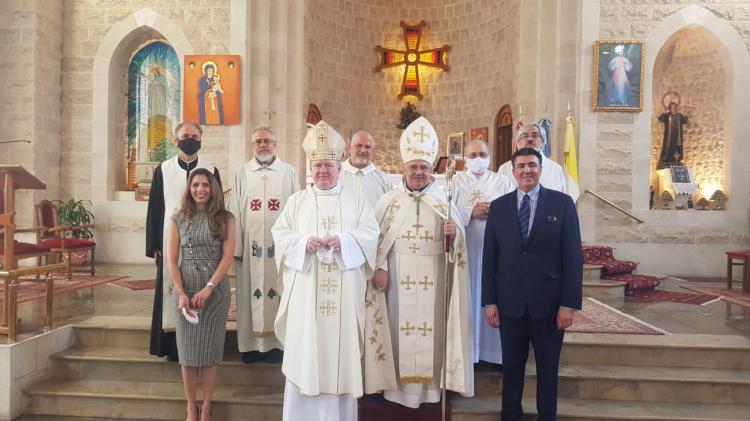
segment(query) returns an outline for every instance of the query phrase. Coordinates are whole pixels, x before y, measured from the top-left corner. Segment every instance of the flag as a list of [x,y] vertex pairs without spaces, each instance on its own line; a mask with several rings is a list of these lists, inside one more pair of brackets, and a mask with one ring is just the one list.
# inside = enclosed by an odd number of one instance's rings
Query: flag
[[576,148],[575,143],[575,129],[574,127],[575,121],[573,117],[569,115],[566,119],[566,123],[564,139],[564,153],[565,161],[566,183],[566,191],[573,199],[575,203],[579,196],[579,179]]
[[542,135],[544,139],[544,144],[542,152],[546,158],[551,157],[551,148],[550,144],[551,130],[551,121],[545,117],[537,123],[543,131]]

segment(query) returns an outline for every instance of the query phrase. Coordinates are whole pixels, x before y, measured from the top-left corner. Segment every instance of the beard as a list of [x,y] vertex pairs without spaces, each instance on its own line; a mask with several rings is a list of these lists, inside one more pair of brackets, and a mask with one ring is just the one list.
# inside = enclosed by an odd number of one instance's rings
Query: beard
[[363,157],[356,155],[352,155],[350,158],[351,163],[355,165],[364,167],[365,166],[369,165],[370,161],[371,160],[367,157]]
[[258,152],[260,153],[256,154],[256,159],[262,164],[269,164],[274,160],[275,156],[272,152]]

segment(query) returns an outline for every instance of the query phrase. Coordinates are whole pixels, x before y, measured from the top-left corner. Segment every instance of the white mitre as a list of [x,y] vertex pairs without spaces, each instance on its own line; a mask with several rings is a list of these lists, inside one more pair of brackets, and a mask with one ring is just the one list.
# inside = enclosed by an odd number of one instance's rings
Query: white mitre
[[324,121],[320,120],[316,125],[308,127],[307,133],[303,141],[303,148],[307,156],[310,161],[321,160],[336,160],[340,161],[347,146],[346,142],[341,135]]
[[425,161],[431,165],[433,165],[438,153],[439,141],[437,134],[434,128],[427,119],[423,117],[419,117],[410,124],[403,132],[400,139],[400,152],[404,163],[414,160],[421,160]]

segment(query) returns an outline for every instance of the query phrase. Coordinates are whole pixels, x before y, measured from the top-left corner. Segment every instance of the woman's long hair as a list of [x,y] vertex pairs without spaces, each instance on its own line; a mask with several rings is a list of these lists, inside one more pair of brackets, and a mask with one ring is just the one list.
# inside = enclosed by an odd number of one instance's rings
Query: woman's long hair
[[221,187],[212,172],[203,168],[198,168],[191,172],[188,179],[186,191],[183,197],[180,211],[180,215],[184,218],[189,220],[199,212],[198,208],[196,203],[191,194],[191,186],[193,181],[196,176],[201,175],[205,176],[209,181],[211,192],[209,199],[204,209],[208,217],[210,230],[215,238],[223,242],[227,237],[227,225],[228,219],[232,216],[230,212],[225,209],[223,194]]

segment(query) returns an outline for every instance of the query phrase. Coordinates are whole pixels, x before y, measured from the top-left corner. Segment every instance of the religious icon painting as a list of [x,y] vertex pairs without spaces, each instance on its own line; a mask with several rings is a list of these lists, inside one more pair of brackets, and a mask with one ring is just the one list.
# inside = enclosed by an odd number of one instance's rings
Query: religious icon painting
[[482,140],[486,142],[488,141],[488,127],[482,127],[480,128],[475,128],[471,129],[470,136],[470,140],[473,141],[478,140]]
[[594,51],[594,68],[592,105],[594,111],[614,111],[637,112],[642,111],[644,63],[644,52],[643,41],[633,40],[600,40],[595,42]]
[[458,158],[462,158],[464,151],[464,144],[465,134],[466,133],[462,132],[449,133],[446,147],[447,155],[452,156]]
[[185,55],[184,60],[184,77],[183,116],[185,121],[193,121],[205,125],[227,125],[240,123],[240,55]]

